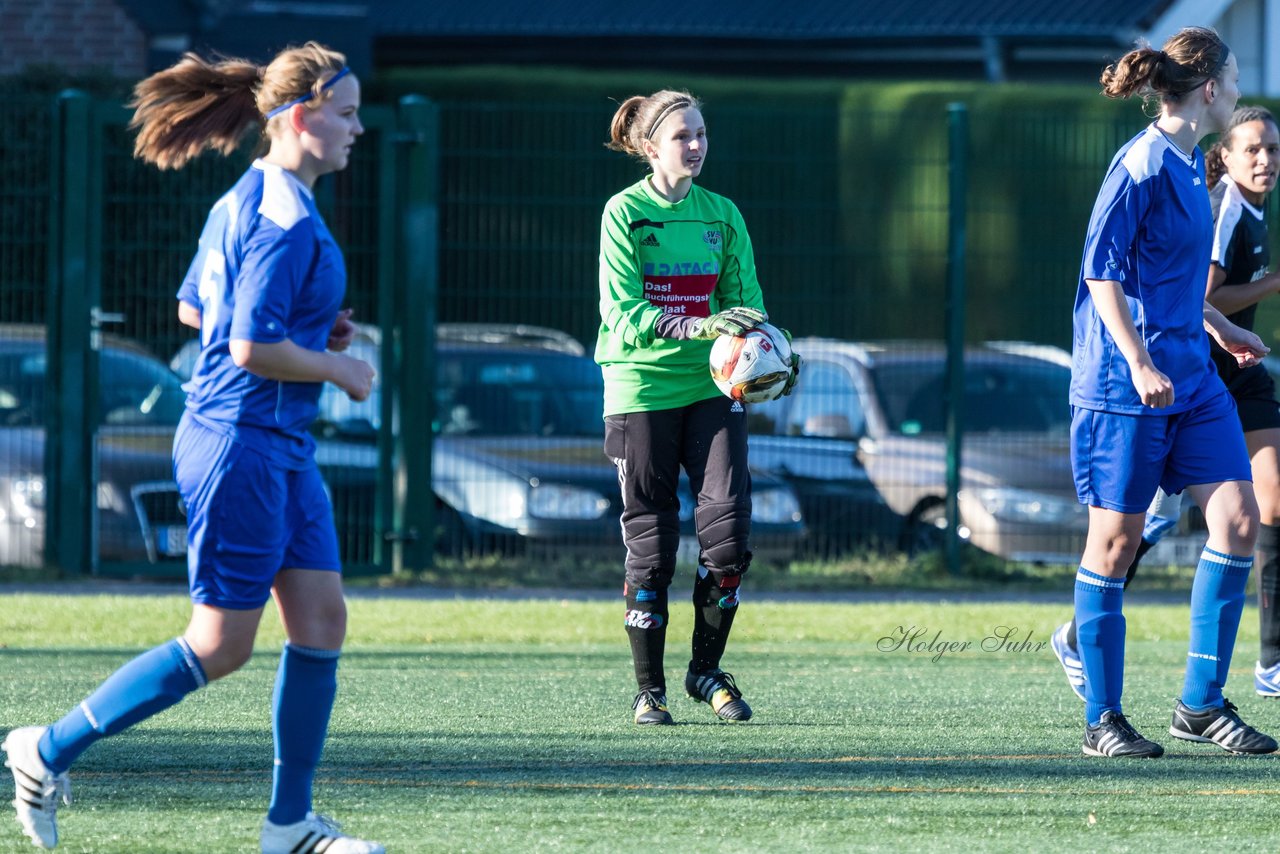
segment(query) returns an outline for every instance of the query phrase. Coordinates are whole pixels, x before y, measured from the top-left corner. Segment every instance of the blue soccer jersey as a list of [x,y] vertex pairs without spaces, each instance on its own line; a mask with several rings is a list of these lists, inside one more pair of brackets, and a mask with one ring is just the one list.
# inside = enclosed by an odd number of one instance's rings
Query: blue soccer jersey
[[[1213,219],[1205,183],[1203,156],[1198,148],[1187,156],[1153,124],[1118,150],[1096,200],[1088,230],[1074,312],[1073,367],[1070,400],[1072,406],[1111,413],[1167,416],[1189,409],[1223,389],[1209,358],[1208,337],[1203,324],[1204,297],[1213,236]],[[1120,282],[1135,326],[1157,369],[1167,375],[1174,385],[1174,405],[1157,410],[1144,406],[1133,384],[1128,364],[1097,312],[1085,279]]]
[[303,348],[323,352],[345,293],[346,268],[340,251],[317,211],[311,191],[286,170],[258,160],[212,208],[199,241],[199,249],[178,292],[178,299],[200,308],[202,350],[188,387],[188,408],[203,424],[262,452],[289,468],[308,466],[315,449],[307,429],[316,416],[323,383],[277,381],[263,378],[235,365],[229,349],[231,339],[274,344],[286,339]]

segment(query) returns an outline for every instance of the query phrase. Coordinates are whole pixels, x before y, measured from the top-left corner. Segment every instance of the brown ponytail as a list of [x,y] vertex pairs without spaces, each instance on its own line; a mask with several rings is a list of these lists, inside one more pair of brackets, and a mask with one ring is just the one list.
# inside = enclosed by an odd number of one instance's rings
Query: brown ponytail
[[344,56],[313,41],[281,52],[264,68],[243,59],[206,60],[193,53],[185,54],[177,64],[137,83],[130,106],[135,111],[128,127],[138,131],[134,155],[163,169],[178,169],[207,148],[225,155],[234,152],[251,126],[261,123],[270,130],[278,121],[263,119],[272,109],[301,98],[308,98],[304,105],[314,109],[330,94],[321,87],[347,65]]
[[652,139],[664,120],[672,113],[681,109],[702,109],[701,101],[685,91],[662,90],[649,96],[632,96],[623,101],[613,117],[610,127],[610,140],[606,145],[608,149],[625,153],[647,162],[643,147],[644,140]]
[[163,169],[178,169],[207,147],[226,155],[236,150],[248,127],[261,119],[256,103],[256,89],[261,82],[263,69],[248,61],[237,59],[209,62],[189,52],[176,65],[152,75],[136,85],[130,106],[136,110],[128,127],[139,130],[134,149],[134,155]]
[[1134,49],[1104,70],[1100,79],[1104,94],[1112,98],[1125,98],[1137,94],[1146,97],[1158,97],[1162,103],[1175,103],[1192,90],[1219,76],[1229,57],[1230,50],[1213,28],[1188,27],[1171,36],[1160,51],[1145,45]]

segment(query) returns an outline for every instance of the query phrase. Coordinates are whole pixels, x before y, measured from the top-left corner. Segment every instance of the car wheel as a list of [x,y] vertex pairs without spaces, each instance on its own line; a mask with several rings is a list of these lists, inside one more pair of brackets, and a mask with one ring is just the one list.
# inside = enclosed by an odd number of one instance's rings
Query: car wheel
[[915,508],[905,524],[900,548],[911,557],[936,550],[942,546],[946,510],[945,503],[939,500]]

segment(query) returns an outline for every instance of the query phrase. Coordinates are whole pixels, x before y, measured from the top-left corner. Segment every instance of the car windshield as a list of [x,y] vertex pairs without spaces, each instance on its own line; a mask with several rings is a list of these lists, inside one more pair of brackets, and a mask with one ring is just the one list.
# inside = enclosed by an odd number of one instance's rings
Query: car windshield
[[479,435],[602,436],[603,385],[599,367],[589,358],[555,353],[460,351],[442,354],[438,369],[436,432],[443,434]]
[[[1053,432],[1070,430],[1070,414],[1068,400],[1070,370],[1065,366],[1038,359],[1027,358],[1022,360],[968,361],[965,368],[963,408],[964,431],[970,433],[1023,432]],[[872,369],[872,380],[891,433],[913,435],[945,432],[944,409],[945,363],[939,360],[881,363]]]
[[[137,353],[105,347],[100,354],[100,376],[99,420],[101,424],[116,426],[143,425],[177,425],[185,406],[185,394],[177,377],[161,362]],[[43,426],[45,420],[47,359],[43,350],[18,350],[0,353],[0,426]]]
[[[602,436],[603,386],[599,368],[590,358],[552,352],[476,349],[440,350],[437,368],[434,433],[442,435],[488,436]],[[320,400],[320,422],[322,430],[352,436],[374,436],[380,423],[380,398],[377,387],[367,400],[357,403],[332,386],[327,384]],[[376,350],[357,352],[350,354],[378,365]]]

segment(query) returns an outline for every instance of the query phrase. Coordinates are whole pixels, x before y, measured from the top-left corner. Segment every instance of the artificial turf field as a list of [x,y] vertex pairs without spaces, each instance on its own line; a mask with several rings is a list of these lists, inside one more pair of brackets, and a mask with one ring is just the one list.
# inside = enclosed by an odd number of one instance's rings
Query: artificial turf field
[[[1044,640],[1068,612],[1069,592],[1059,601],[938,601],[928,594],[862,603],[744,601],[725,662],[757,713],[748,724],[723,724],[680,691],[691,621],[688,605],[674,606],[666,661],[675,727],[639,728],[630,723],[632,680],[619,600],[351,598],[349,637],[324,764],[316,779],[316,807],[393,852],[548,851],[1205,851],[1275,851],[1280,756],[1241,757],[1167,736],[1172,700],[1180,688],[1187,633],[1187,607],[1130,600],[1126,712],[1139,729],[1168,748],[1160,760],[1097,759],[1080,755],[1082,711]],[[74,803],[59,813],[63,852],[253,852],[269,795],[271,748],[269,705],[281,635],[274,615],[266,617],[255,658],[245,669],[124,734],[97,744],[72,769]],[[5,594],[0,587],[0,729],[52,721],[132,655],[181,632],[189,607],[184,596]],[[1280,732],[1280,701],[1262,700],[1251,691],[1257,614],[1250,606],[1246,613],[1228,690],[1246,720],[1273,734]],[[1032,635],[1026,650],[983,651],[982,641],[1003,625]],[[0,823],[0,851],[32,851],[9,814]],[[907,651],[898,630],[915,626],[935,651]],[[933,659],[939,643],[972,644]]]

